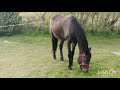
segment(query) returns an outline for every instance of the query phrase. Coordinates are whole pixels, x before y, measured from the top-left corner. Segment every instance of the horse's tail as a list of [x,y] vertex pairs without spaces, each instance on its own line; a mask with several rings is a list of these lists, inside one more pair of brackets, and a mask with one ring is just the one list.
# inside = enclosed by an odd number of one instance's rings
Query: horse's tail
[[52,34],[52,29],[53,17],[50,19],[49,31],[50,34]]
[[52,34],[52,27],[54,19],[59,15],[57,15],[53,16],[50,20],[49,31],[50,34]]

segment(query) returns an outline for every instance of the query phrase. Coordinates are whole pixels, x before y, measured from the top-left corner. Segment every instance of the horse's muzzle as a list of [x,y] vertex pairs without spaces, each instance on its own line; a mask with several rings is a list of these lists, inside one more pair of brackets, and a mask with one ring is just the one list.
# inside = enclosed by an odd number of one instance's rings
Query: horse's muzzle
[[85,64],[80,64],[81,71],[85,73],[87,73],[89,70],[89,65]]
[[88,71],[88,69],[86,68],[82,68],[82,72],[85,73],[89,72]]

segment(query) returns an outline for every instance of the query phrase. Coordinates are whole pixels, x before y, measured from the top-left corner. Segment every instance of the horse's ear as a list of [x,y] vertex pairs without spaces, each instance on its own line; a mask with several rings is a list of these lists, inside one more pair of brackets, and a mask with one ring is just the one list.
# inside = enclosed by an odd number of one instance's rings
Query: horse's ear
[[91,47],[90,46],[89,51],[91,51]]

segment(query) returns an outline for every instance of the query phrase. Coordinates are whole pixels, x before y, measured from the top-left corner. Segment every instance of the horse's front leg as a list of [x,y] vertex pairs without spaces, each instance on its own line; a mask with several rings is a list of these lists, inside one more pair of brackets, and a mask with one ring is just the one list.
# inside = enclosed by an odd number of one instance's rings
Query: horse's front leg
[[72,56],[71,54],[72,58],[72,61],[71,62],[73,67],[73,58],[75,49],[77,42],[73,42],[75,43],[72,43]]
[[69,39],[67,44],[68,50],[68,54],[69,62],[68,69],[71,70],[72,70],[72,58],[71,45],[71,41]]
[[59,45],[60,53],[60,60],[63,61],[64,61],[63,56],[62,47],[63,49],[64,40],[61,40]]

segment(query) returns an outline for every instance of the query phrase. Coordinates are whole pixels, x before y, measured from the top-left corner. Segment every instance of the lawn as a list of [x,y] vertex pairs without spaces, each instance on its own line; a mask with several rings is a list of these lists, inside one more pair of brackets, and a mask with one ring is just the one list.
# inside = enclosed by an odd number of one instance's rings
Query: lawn
[[114,54],[111,52],[120,52],[120,36],[108,37],[99,36],[87,35],[89,45],[92,49],[91,54],[92,52],[92,56],[90,65],[90,69],[89,73],[85,74],[80,71],[77,61],[78,53],[78,46],[76,47],[73,64],[74,64],[73,69],[72,71],[69,71],[67,67],[68,67],[67,47],[66,42],[64,43],[63,52],[65,61],[60,61],[59,48],[59,46],[57,50],[57,60],[54,60],[52,56],[51,45],[51,41],[50,36],[46,35],[33,36],[15,35],[17,36],[4,37],[0,37],[0,78],[120,78],[120,56]]

